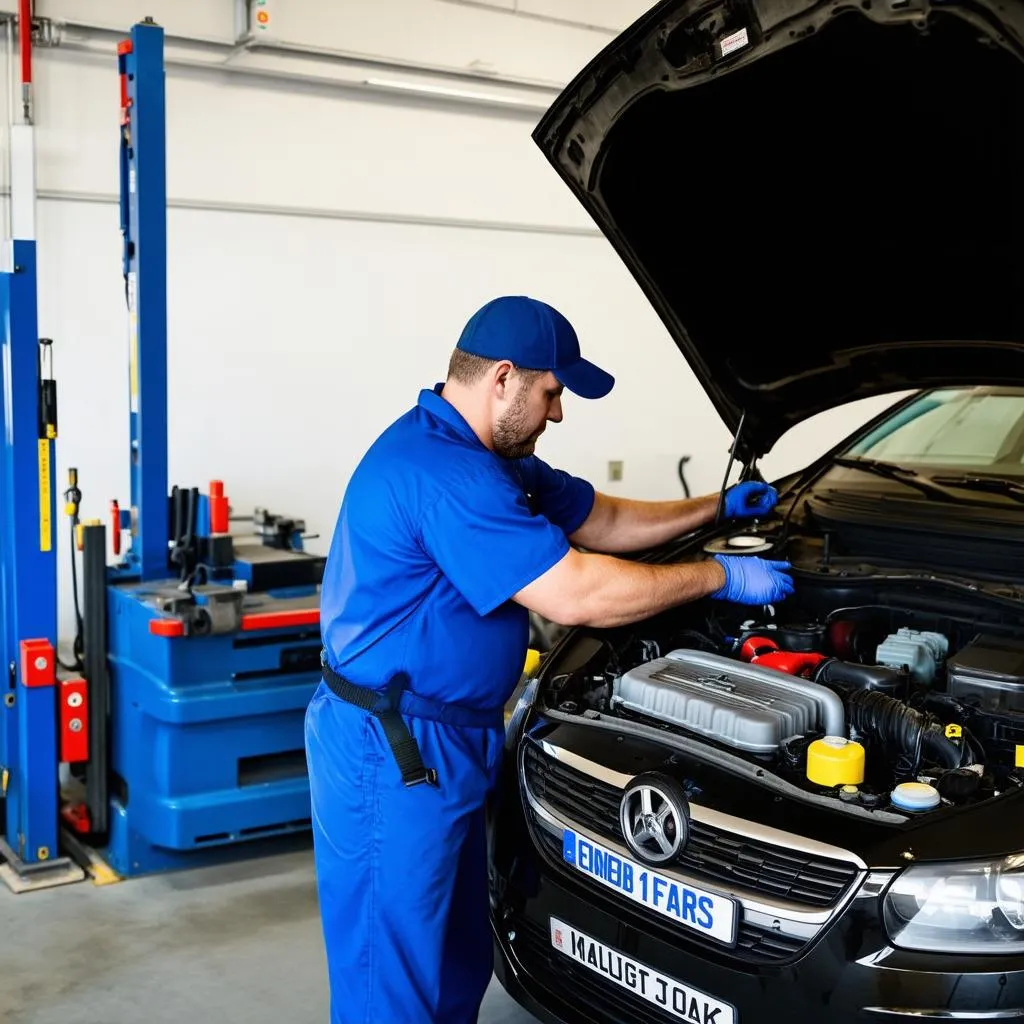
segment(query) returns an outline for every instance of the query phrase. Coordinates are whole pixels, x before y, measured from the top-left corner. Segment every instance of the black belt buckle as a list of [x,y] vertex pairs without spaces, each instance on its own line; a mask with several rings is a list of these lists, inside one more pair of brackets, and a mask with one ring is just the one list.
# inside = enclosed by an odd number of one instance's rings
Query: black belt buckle
[[408,788],[422,784],[437,786],[438,778],[436,769],[426,767],[421,758],[418,745],[403,721],[400,710],[400,697],[410,681],[405,673],[397,673],[388,683],[373,713],[384,727],[385,735],[399,768],[403,783]]
[[421,775],[414,777],[409,777],[403,778],[404,785],[408,788],[422,784],[425,784],[436,787],[438,783],[438,777],[436,769],[424,767]]

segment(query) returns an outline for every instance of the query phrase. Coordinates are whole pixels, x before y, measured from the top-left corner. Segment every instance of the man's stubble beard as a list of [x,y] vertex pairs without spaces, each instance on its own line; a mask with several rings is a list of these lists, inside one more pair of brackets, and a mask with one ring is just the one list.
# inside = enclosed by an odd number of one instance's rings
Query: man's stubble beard
[[507,412],[500,418],[495,427],[493,437],[493,445],[495,453],[507,459],[518,459],[532,455],[536,445],[536,439],[526,428],[526,413],[528,390],[526,384],[521,384]]

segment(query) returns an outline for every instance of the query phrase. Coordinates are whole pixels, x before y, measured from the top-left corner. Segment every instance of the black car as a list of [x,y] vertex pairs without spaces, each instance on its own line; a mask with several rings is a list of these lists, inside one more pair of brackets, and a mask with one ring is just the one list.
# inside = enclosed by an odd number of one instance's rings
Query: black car
[[759,478],[758,462],[791,426],[857,397],[912,391],[843,444],[780,481],[778,508],[757,523],[717,523],[638,559],[683,562],[725,552],[789,560],[797,592],[779,606],[753,609],[708,599],[617,629],[572,628],[558,641],[525,691],[508,726],[506,779],[490,823],[490,899],[500,982],[545,1022],[894,1022],[915,1019],[1024,1021],[1024,5],[1014,0],[704,0],[666,0],[622,34],[573,81],[535,130],[535,141],[626,263],[735,436],[723,460],[735,477]]

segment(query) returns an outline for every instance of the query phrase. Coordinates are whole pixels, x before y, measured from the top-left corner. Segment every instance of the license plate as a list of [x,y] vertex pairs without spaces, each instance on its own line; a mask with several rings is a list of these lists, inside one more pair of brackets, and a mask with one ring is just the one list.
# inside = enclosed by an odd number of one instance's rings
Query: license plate
[[670,977],[603,944],[570,925],[552,917],[550,921],[550,941],[554,948],[587,968],[676,1018],[698,1024],[736,1024],[736,1013],[734,1007],[711,997],[687,984]]
[[628,898],[693,930],[725,944],[733,945],[736,939],[738,904],[727,897],[683,884],[611,851],[599,844],[569,829],[563,829],[563,859],[576,869]]

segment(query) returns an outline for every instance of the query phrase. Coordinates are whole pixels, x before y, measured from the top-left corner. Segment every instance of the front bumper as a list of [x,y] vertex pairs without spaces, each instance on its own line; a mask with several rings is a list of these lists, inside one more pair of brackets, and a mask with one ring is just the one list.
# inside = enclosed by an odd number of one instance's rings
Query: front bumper
[[[682,1020],[705,1024],[749,1024],[775,1018],[790,1024],[907,1024],[910,1020],[1024,1022],[1024,959],[926,955],[895,949],[889,944],[881,919],[881,887],[876,874],[864,871],[829,913],[781,918],[766,928],[764,901],[746,899],[740,945],[733,950],[706,944],[563,863],[550,831],[555,821],[575,828],[579,820],[567,819],[555,788],[564,765],[549,764],[546,796],[526,786],[521,749],[492,827],[491,902],[496,977],[514,999],[547,1024],[671,1024]],[[555,932],[563,925],[596,941],[603,951],[588,964],[556,947]],[[676,1013],[637,993],[635,982],[637,970],[648,974],[675,983]],[[622,956],[632,964],[634,987],[623,984]],[[592,789],[587,800],[597,800],[600,790]],[[804,938],[794,943],[793,932],[802,930]]]
[[549,935],[549,917],[568,922],[609,947],[672,978],[696,994],[698,1006],[706,1005],[700,997],[708,996],[733,1008],[735,1024],[775,1019],[790,1024],[903,1024],[924,1020],[1024,1022],[1024,972],[964,972],[951,962],[948,971],[883,945],[877,954],[854,960],[859,947],[871,942],[865,920],[853,907],[797,963],[751,971],[735,969],[683,952],[624,917],[602,897],[586,898],[545,876],[536,895],[519,914],[499,903],[492,917],[495,945],[495,975],[511,997],[546,1024],[663,1024],[694,1019],[701,1024],[726,1024],[719,1015],[681,1016],[656,1008],[594,970],[584,967],[553,948]]

